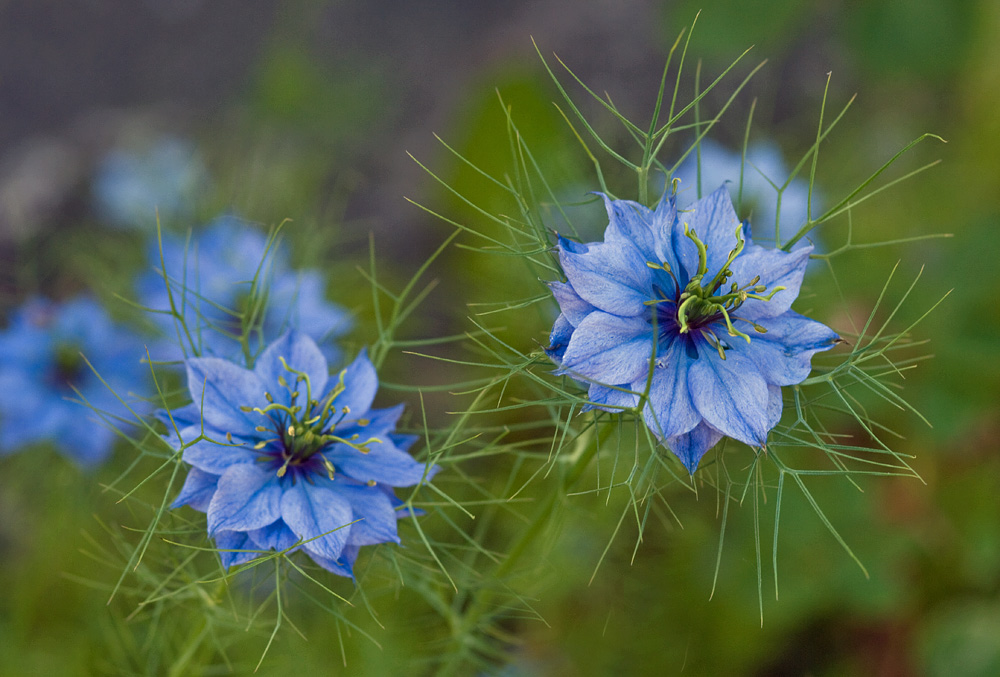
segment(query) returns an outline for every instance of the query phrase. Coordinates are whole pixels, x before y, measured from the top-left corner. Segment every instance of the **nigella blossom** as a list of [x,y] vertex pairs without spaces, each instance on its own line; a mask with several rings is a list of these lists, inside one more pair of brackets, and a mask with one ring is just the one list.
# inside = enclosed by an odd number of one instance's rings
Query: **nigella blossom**
[[[114,442],[115,432],[108,426],[120,424],[113,417],[127,420],[133,417],[115,394],[127,401],[135,413],[144,413],[148,408],[143,400],[135,396],[147,392],[148,370],[142,363],[145,353],[143,343],[135,334],[111,321],[104,309],[90,297],[80,297],[63,303],[37,298],[31,299],[13,313],[6,328],[0,332],[0,452],[9,453],[39,442],[48,441],[83,466],[94,466],[106,458]],[[110,417],[104,423],[94,409]]]
[[155,226],[157,216],[175,218],[190,214],[204,188],[208,173],[197,151],[191,143],[177,137],[166,136],[145,150],[113,149],[104,156],[96,168],[92,191],[95,209],[102,220],[109,225],[122,228],[145,228],[150,231]]
[[694,473],[702,456],[725,435],[755,447],[763,447],[782,410],[781,386],[801,383],[809,374],[814,353],[829,349],[840,339],[832,330],[789,309],[797,296],[812,246],[804,243],[789,252],[754,245],[747,224],[739,222],[724,185],[686,210],[677,210],[674,194],[665,195],[653,210],[632,201],[604,198],[609,218],[603,241],[584,244],[560,238],[557,254],[568,281],[549,283],[561,309],[550,338],[549,355],[561,366],[559,371],[589,385],[590,407],[614,411],[639,407],[641,394],[649,392],[641,413],[648,428]]
[[[781,152],[774,142],[758,142],[747,146],[745,166],[743,164],[741,209],[751,215],[758,239],[773,241],[775,224],[778,213],[778,194],[772,182],[779,187],[786,181],[789,173]],[[709,139],[701,140],[701,183],[703,187],[714,187],[726,182],[732,198],[736,198],[740,189],[741,153],[732,151]],[[780,208],[779,235],[783,241],[793,236],[808,220],[809,192],[808,181],[800,174],[782,193]],[[696,201],[698,193],[698,156],[693,151],[672,176],[681,180],[677,198],[677,207],[683,209]],[[817,215],[822,208],[822,197],[814,190],[812,197],[812,213]]]
[[313,340],[301,332],[290,331],[264,349],[251,370],[215,357],[193,358],[186,361],[188,386],[193,403],[168,414],[160,411],[159,418],[175,430],[166,437],[176,447],[203,434],[207,437],[184,449],[183,460],[192,466],[174,508],[185,504],[206,513],[208,534],[215,538],[223,565],[229,567],[253,560],[263,551],[300,547],[319,565],[335,573],[349,577],[361,546],[398,541],[396,519],[410,514],[395,496],[392,488],[412,486],[433,477],[438,468],[425,466],[406,453],[417,437],[394,432],[404,405],[383,409],[371,409],[378,385],[376,371],[364,351],[339,374],[329,375],[327,362]]
[[[188,239],[165,233],[162,237],[162,268],[160,243],[154,239],[149,246],[149,271],[140,276],[137,283],[140,300],[146,307],[159,311],[169,310],[171,295],[175,307],[185,318],[185,327],[170,314],[155,312],[149,315],[168,339],[156,345],[153,355],[156,360],[182,360],[185,355],[179,345],[187,346],[189,355],[193,346],[203,355],[234,359],[243,353],[239,338],[244,330],[244,319],[249,319],[250,352],[255,353],[266,343],[290,328],[298,329],[318,341],[330,362],[340,362],[341,352],[334,340],[348,331],[353,323],[348,311],[325,299],[325,280],[318,270],[292,270],[285,251],[279,246],[268,247],[268,239],[261,231],[231,215],[220,218]],[[169,291],[162,272],[165,268],[170,285]],[[258,279],[256,293],[253,287],[254,276]]]

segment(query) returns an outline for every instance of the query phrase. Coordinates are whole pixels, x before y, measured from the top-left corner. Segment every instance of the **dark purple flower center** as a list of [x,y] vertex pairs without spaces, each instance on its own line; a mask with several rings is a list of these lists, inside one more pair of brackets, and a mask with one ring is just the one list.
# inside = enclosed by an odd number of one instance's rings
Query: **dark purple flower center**
[[[349,406],[338,408],[335,404],[337,397],[345,391],[344,375],[341,371],[340,382],[323,398],[314,400],[309,375],[286,366],[290,377],[294,377],[291,383],[283,376],[278,381],[289,392],[288,405],[276,403],[270,393],[266,393],[269,403],[265,408],[249,408],[268,418],[268,423],[256,427],[256,431],[264,436],[254,447],[261,453],[259,460],[275,470],[279,477],[285,477],[290,471],[293,478],[308,477],[314,473],[334,478],[336,468],[324,453],[336,444],[344,444],[362,453],[370,453],[369,445],[382,442],[373,436],[362,442],[358,432],[345,437],[337,431],[351,412]],[[349,428],[363,427],[369,424],[368,419],[351,419]]]

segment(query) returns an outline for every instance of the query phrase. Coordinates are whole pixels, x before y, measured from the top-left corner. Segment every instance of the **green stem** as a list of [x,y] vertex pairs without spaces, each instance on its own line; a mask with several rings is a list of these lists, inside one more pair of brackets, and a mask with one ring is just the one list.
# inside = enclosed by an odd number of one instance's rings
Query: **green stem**
[[[602,443],[615,427],[607,424],[601,431],[594,443],[586,445],[569,470],[563,477],[560,490],[547,492],[533,519],[510,549],[506,558],[497,566],[493,577],[499,579],[509,574],[549,522],[549,518],[560,500],[575,485],[597,453]],[[439,670],[437,674],[441,677],[454,674],[460,668],[465,657],[462,645],[462,638],[473,632],[490,607],[496,591],[489,588],[480,588],[473,596],[457,626],[452,645],[447,653],[448,661]]]

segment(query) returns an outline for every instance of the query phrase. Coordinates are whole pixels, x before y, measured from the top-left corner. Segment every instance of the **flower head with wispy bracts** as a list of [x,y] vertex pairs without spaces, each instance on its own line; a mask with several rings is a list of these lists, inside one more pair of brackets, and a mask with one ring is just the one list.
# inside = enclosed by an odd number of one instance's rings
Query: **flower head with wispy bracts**
[[[345,309],[326,300],[324,277],[316,270],[297,271],[291,268],[285,251],[250,224],[229,215],[218,219],[188,240],[167,234],[162,236],[162,249],[154,237],[149,247],[150,270],[139,278],[137,286],[141,302],[155,312],[150,315],[169,339],[154,346],[153,357],[158,360],[180,360],[185,356],[179,345],[196,348],[199,354],[235,359],[244,353],[239,338],[246,332],[251,355],[291,327],[313,337],[331,362],[338,363],[343,355],[334,340],[352,328],[353,320]],[[172,300],[175,311],[184,317],[183,325],[169,312]],[[163,269],[170,285],[168,290]]]
[[257,359],[253,371],[214,357],[188,359],[186,365],[192,403],[169,414],[160,411],[159,418],[175,429],[166,437],[176,448],[204,434],[205,438],[183,449],[183,459],[192,466],[175,506],[188,505],[207,514],[208,533],[215,538],[226,568],[252,560],[265,551],[301,547],[319,565],[339,575],[350,576],[360,546],[398,541],[396,519],[410,514],[392,492],[394,487],[413,486],[434,476],[437,469],[414,460],[406,451],[416,438],[394,432],[404,405],[386,409],[371,409],[378,385],[375,369],[364,351],[340,373],[330,377],[326,360],[311,337],[292,330],[267,347]]
[[568,281],[549,283],[562,311],[553,328],[547,353],[561,366],[559,371],[589,385],[590,407],[614,411],[637,408],[646,396],[641,413],[648,428],[694,473],[703,455],[725,436],[762,448],[782,412],[781,386],[801,383],[809,374],[814,353],[831,348],[839,337],[826,326],[792,311],[812,247],[805,243],[789,252],[757,246],[750,239],[749,225],[738,220],[725,186],[680,212],[673,194],[665,195],[653,210],[633,201],[604,199],[609,219],[603,242],[584,244],[560,238],[557,254]]
[[41,298],[32,298],[12,314],[6,329],[0,332],[0,452],[9,453],[38,442],[49,441],[83,466],[93,466],[103,461],[111,450],[115,435],[112,427],[133,417],[118,397],[124,398],[136,413],[148,412],[147,404],[135,395],[147,391],[148,372],[142,361],[146,354],[141,340],[130,331],[112,322],[105,310],[94,299],[84,296],[60,303]]

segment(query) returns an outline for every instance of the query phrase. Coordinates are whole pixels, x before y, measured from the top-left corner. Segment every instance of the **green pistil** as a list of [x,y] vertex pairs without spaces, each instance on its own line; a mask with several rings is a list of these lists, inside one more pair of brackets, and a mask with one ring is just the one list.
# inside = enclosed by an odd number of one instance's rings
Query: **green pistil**
[[[269,404],[263,408],[243,406],[239,408],[245,412],[253,411],[270,419],[274,427],[263,425],[255,427],[257,432],[275,432],[276,437],[255,443],[254,449],[259,450],[273,442],[283,442],[283,462],[277,471],[278,477],[283,477],[287,472],[289,466],[302,464],[319,452],[329,479],[334,479],[336,467],[320,452],[332,443],[344,444],[363,454],[371,453],[370,445],[384,442],[375,436],[361,442],[359,434],[354,434],[348,439],[334,434],[335,427],[350,413],[350,407],[345,405],[338,411],[334,400],[347,389],[344,382],[346,370],[340,371],[338,383],[323,401],[313,400],[311,382],[307,373],[290,368],[284,358],[279,357],[284,368],[295,377],[292,383],[282,375],[278,380],[279,384],[290,392],[290,405],[276,403],[270,393],[264,393]],[[272,418],[271,412],[282,412],[287,420],[279,429],[277,418]],[[303,404],[297,404],[302,395],[300,384],[305,384],[305,399]],[[358,419],[355,424],[362,427],[370,423],[369,419]]]
[[[745,248],[745,240],[742,235],[742,224],[735,231],[736,244],[729,254],[725,263],[711,281],[705,285],[701,284],[708,271],[707,260],[707,247],[694,230],[684,223],[684,234],[695,244],[698,254],[698,269],[677,299],[677,323],[680,333],[685,334],[696,328],[701,330],[703,335],[718,351],[721,358],[725,359],[725,349],[718,337],[706,324],[720,320],[724,321],[729,337],[743,337],[750,344],[750,336],[734,327],[733,320],[748,322],[757,333],[766,333],[766,328],[732,314],[748,299],[771,301],[775,294],[787,288],[779,285],[765,295],[767,285],[759,285],[759,275],[741,288],[735,282],[731,284],[728,293],[718,294],[733,275],[730,267]],[[648,267],[674,275],[666,263],[647,262]],[[651,305],[670,301],[666,299],[657,299],[646,303]]]

